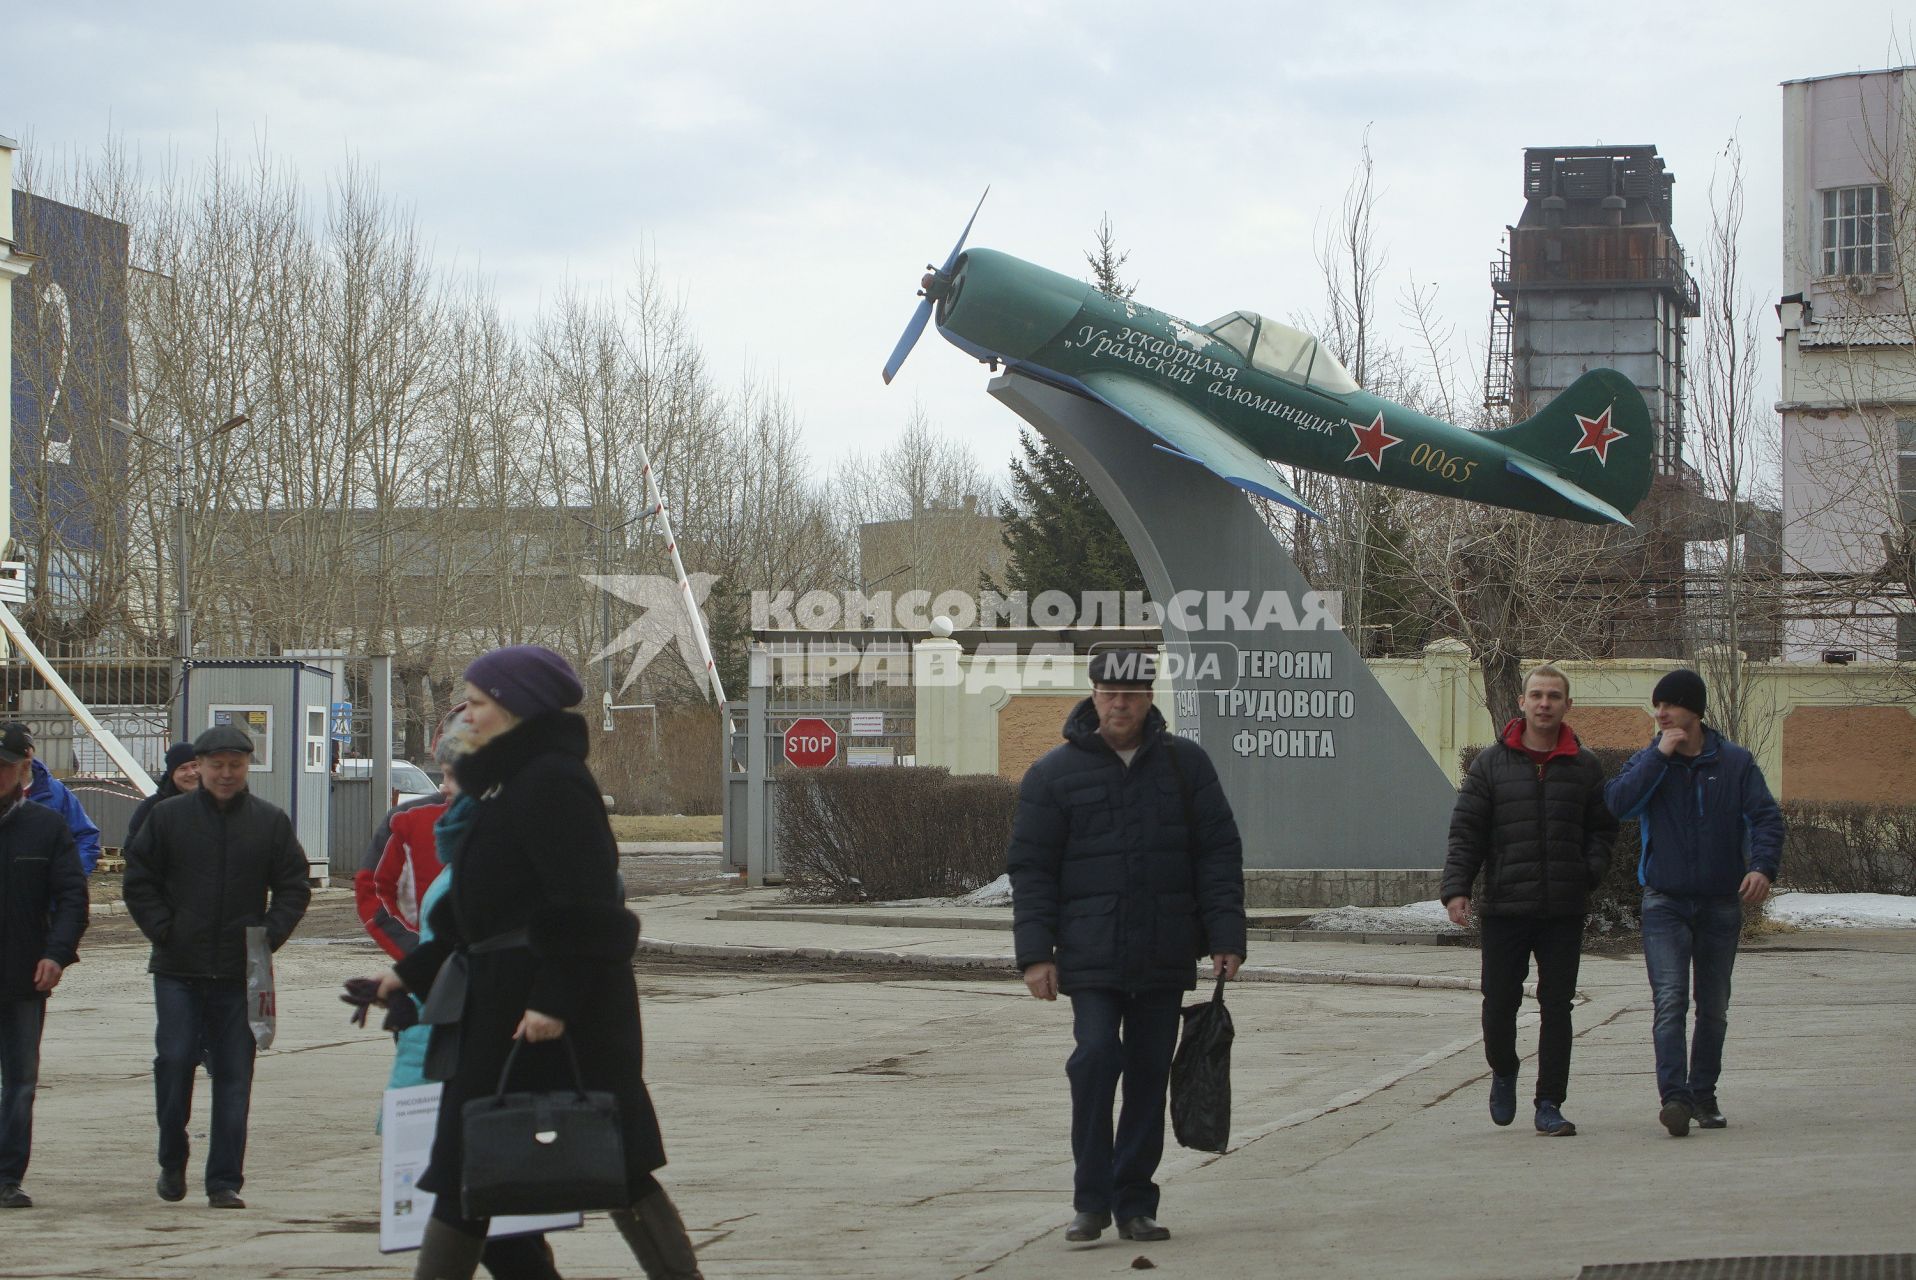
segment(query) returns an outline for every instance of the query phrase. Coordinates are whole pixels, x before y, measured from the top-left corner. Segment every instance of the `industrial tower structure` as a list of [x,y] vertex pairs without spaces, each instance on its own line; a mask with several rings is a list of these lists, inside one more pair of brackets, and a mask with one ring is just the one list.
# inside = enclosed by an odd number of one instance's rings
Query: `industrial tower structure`
[[1524,210],[1492,268],[1493,303],[1485,383],[1485,406],[1521,421],[1594,367],[1622,371],[1643,392],[1658,436],[1653,489],[1635,515],[1642,542],[1618,569],[1642,583],[1643,609],[1620,620],[1608,647],[1614,656],[1675,656],[1684,648],[1684,536],[1696,486],[1683,461],[1685,393],[1685,320],[1699,316],[1699,295],[1672,227],[1672,174],[1652,146],[1528,148],[1524,154]]

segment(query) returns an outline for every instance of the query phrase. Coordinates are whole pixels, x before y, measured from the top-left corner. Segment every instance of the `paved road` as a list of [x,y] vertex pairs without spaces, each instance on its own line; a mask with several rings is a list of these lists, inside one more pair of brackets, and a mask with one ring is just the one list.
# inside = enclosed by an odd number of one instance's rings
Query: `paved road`
[[[1885,948],[1748,952],[1740,962],[1724,1097],[1732,1128],[1673,1141],[1654,1122],[1646,987],[1637,957],[1587,958],[1570,1113],[1584,1133],[1557,1141],[1487,1124],[1475,995],[1463,990],[1354,982],[1241,982],[1230,995],[1238,1026],[1234,1151],[1220,1158],[1172,1150],[1162,1178],[1169,1243],[1068,1248],[1067,1007],[1030,1001],[1013,977],[989,970],[779,960],[785,947],[891,950],[918,957],[1002,955],[1006,933],[712,918],[718,909],[771,901],[764,892],[721,888],[710,864],[691,857],[641,876],[646,936],[708,949],[761,948],[750,961],[715,955],[642,957],[649,1075],[673,1160],[664,1175],[695,1231],[708,1277],[1066,1277],[1115,1275],[1146,1255],[1164,1276],[1572,1277],[1583,1263],[1735,1253],[1916,1251],[1916,1132],[1908,1068],[1916,1049],[1916,954]],[[234,1277],[407,1276],[409,1260],[376,1254],[374,1110],[390,1056],[385,1041],[347,1026],[336,983],[379,966],[342,895],[328,895],[280,958],[281,1040],[259,1063],[245,1214],[153,1198],[149,996],[142,949],[118,919],[99,920],[49,1019],[32,1189],[41,1207],[7,1219],[0,1277]],[[1476,953],[1456,948],[1272,942],[1253,959],[1307,974],[1471,976]],[[570,1278],[638,1274],[603,1218],[556,1241]]]

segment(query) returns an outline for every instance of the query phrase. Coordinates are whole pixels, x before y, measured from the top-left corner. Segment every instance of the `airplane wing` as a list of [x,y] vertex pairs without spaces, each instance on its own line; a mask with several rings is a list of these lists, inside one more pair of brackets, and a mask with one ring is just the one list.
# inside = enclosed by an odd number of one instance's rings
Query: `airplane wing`
[[1099,371],[1082,375],[1080,380],[1105,404],[1130,418],[1164,443],[1157,447],[1198,464],[1239,487],[1321,520],[1321,515],[1304,502],[1264,458],[1195,409],[1165,390],[1118,372]]
[[1610,503],[1556,473],[1545,466],[1513,451],[1506,459],[1506,468],[1510,471],[1530,478],[1577,506],[1614,522],[1627,526],[1633,525],[1625,514]]

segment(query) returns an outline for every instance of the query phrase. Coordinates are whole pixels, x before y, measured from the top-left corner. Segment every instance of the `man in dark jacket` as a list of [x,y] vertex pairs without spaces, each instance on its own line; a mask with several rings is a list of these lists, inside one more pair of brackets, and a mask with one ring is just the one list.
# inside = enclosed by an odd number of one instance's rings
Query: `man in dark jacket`
[[32,761],[17,741],[0,736],[0,1208],[29,1208],[33,1202],[21,1186],[29,1161],[41,1039],[48,997],[77,958],[77,945],[88,924],[88,895],[73,836],[61,815],[24,798]]
[[[1223,976],[1234,977],[1246,951],[1241,844],[1233,816],[1212,763],[1197,743],[1171,735],[1152,701],[1155,654],[1107,650],[1091,658],[1092,697],[1076,706],[1063,728],[1066,741],[1036,762],[1023,778],[1007,864],[1013,887],[1016,959],[1028,988],[1039,1000],[1071,997],[1076,1047],[1066,1066],[1071,1086],[1075,1215],[1065,1234],[1070,1241],[1093,1241],[1117,1217],[1121,1238],[1160,1241],[1170,1233],[1156,1222],[1160,1191],[1152,1179],[1162,1153],[1166,1087],[1180,1022],[1181,993],[1195,988],[1194,959],[1206,953]],[[1111,1111],[1121,1078],[1126,1100],[1114,1136]]]
[[[1486,1057],[1492,1073],[1490,1112],[1494,1124],[1509,1125],[1515,1118],[1518,1068],[1516,1020],[1532,955],[1536,960],[1541,1018],[1535,1110],[1535,1131],[1548,1136],[1574,1136],[1577,1128],[1563,1116],[1572,1046],[1572,1013],[1589,892],[1603,880],[1619,825],[1603,803],[1603,769],[1593,754],[1582,747],[1564,717],[1572,705],[1569,678],[1558,668],[1544,664],[1527,673],[1518,717],[1506,725],[1501,739],[1478,754],[1461,785],[1452,818],[1441,895],[1453,922],[1466,926],[1474,900],[1481,933],[1482,1022]],[[1472,895],[1481,870],[1483,886]]]
[[149,969],[154,976],[157,1023],[154,1069],[159,1130],[159,1196],[169,1202],[183,1199],[194,1076],[204,1043],[212,1086],[212,1132],[204,1185],[212,1208],[239,1208],[256,1043],[247,1017],[245,928],[264,924],[268,943],[275,950],[293,933],[310,899],[307,862],[286,814],[246,789],[253,743],[239,727],[220,724],[194,741],[201,771],[199,788],[156,805],[127,850],[123,894],[129,913],[153,945]]
[[[1607,787],[1607,803],[1620,817],[1640,819],[1643,947],[1655,1004],[1654,1041],[1662,1123],[1672,1136],[1685,1137],[1693,1120],[1708,1130],[1727,1127],[1717,1097],[1733,969],[1745,904],[1756,907],[1766,899],[1779,868],[1784,831],[1781,814],[1751,753],[1704,724],[1708,689],[1697,672],[1681,668],[1661,678],[1652,695],[1659,736],[1626,764]],[[1696,1006],[1695,1033],[1686,1058],[1686,1024],[1692,988]]]

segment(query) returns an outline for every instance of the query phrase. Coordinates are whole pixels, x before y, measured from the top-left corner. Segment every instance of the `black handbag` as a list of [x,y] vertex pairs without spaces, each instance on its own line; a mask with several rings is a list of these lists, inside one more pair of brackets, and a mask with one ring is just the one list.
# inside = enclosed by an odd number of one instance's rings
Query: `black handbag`
[[1235,1033],[1232,1018],[1223,1001],[1225,977],[1219,974],[1211,1001],[1182,1008],[1182,1032],[1171,1070],[1169,1102],[1174,1134],[1180,1145],[1199,1150],[1223,1153],[1228,1147],[1231,1109],[1230,1056]]
[[627,1182],[620,1114],[616,1097],[610,1092],[588,1092],[584,1087],[572,1041],[562,1035],[572,1072],[574,1088],[547,1092],[506,1092],[507,1080],[524,1041],[516,1041],[503,1067],[496,1094],[467,1101],[462,1108],[463,1144],[462,1215],[470,1220],[506,1215],[563,1213],[628,1208],[632,1202]]

